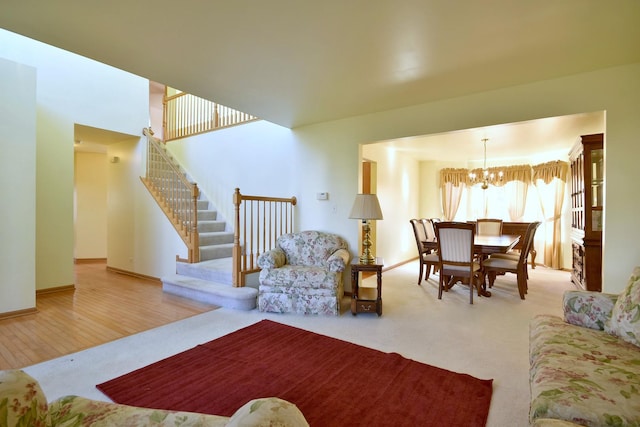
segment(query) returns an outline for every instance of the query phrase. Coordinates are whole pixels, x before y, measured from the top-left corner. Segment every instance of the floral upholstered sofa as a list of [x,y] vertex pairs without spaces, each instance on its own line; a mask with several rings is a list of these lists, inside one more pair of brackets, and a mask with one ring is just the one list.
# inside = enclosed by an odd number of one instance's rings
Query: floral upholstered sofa
[[341,300],[344,294],[343,281],[343,273],[351,258],[346,241],[338,235],[317,231],[301,231],[303,232],[285,234],[278,237],[275,248],[263,253],[258,257],[257,264],[262,269],[259,276],[258,301],[258,309],[262,311],[286,313],[339,315]]
[[291,403],[277,398],[265,398],[252,400],[236,411],[231,417],[185,412],[141,408],[93,400],[75,396],[63,397],[49,403],[37,381],[22,370],[0,371],[0,427],[70,427],[93,426],[97,427],[116,426],[192,427],[251,426],[278,426],[283,427],[308,426],[307,421],[297,407]]
[[542,315],[535,317],[530,324],[530,378],[531,396],[530,421],[534,427],[583,425],[588,426],[640,426],[640,268],[636,267],[625,290],[619,295],[604,294],[584,291],[568,291],[563,296],[564,320],[556,316]]

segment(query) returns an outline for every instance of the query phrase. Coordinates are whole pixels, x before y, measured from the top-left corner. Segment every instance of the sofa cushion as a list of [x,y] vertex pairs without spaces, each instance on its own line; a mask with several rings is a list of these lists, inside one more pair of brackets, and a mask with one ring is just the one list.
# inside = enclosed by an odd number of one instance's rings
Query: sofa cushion
[[578,424],[564,420],[553,419],[545,418],[538,418],[530,427],[572,427],[581,426]]
[[264,286],[275,285],[287,288],[291,288],[293,292],[306,292],[313,289],[325,289],[335,291],[341,282],[341,278],[340,273],[332,272],[324,268],[313,266],[293,266],[288,264],[279,268],[268,270],[265,269],[261,271],[259,279],[264,291]]
[[629,280],[626,288],[619,296],[613,308],[612,316],[605,325],[605,331],[615,335],[628,342],[640,347],[640,266],[635,268]]
[[340,314],[340,302],[335,294],[323,294],[324,290],[315,290],[311,292],[303,293],[283,293],[281,288],[266,288],[260,295],[258,302],[258,310],[263,311],[281,313],[315,314],[322,315],[333,315],[335,316]]
[[295,405],[289,402],[275,397],[263,398],[253,400],[244,405],[233,414],[227,425],[229,427],[308,427],[309,425],[302,413]]
[[7,370],[5,371],[0,371],[0,426],[6,427],[23,426],[46,427],[50,425],[47,400],[45,395],[37,381],[22,370]]
[[52,427],[90,426],[95,427],[121,426],[194,427],[222,427],[226,425],[229,419],[228,417],[190,412],[163,410],[138,407],[89,399],[77,396],[65,396],[51,402],[50,408]]
[[539,315],[534,318],[530,324],[530,375],[531,397],[530,419],[533,423],[538,418],[553,418],[565,420],[588,426],[612,425],[619,426],[640,426],[640,349],[605,332],[572,325],[555,316]]
[[617,295],[597,292],[589,292],[578,290],[566,291],[563,295],[563,300],[564,320],[571,324],[598,330],[604,330],[606,322],[610,319],[612,314],[614,305],[618,297]]

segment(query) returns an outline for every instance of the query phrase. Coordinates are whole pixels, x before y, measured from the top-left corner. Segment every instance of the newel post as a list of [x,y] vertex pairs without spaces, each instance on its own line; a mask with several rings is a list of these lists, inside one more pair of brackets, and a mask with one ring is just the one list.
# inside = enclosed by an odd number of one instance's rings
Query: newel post
[[191,234],[192,252],[192,260],[189,261],[192,263],[196,263],[200,262],[199,240],[198,223],[198,207],[197,205],[199,197],[199,189],[196,182],[191,184],[192,202],[192,211],[193,213],[190,234]]
[[240,236],[240,204],[242,200],[242,196],[240,193],[239,188],[236,188],[233,196],[234,212],[234,234],[232,256],[232,283],[234,287],[240,287],[245,284],[240,283],[241,257]]

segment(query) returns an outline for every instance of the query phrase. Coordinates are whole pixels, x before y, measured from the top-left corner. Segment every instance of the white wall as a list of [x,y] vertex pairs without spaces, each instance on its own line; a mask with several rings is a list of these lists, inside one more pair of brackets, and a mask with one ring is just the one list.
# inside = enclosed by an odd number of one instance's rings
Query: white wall
[[35,308],[35,251],[36,165],[35,161],[36,143],[36,69],[0,58],[0,157],[0,254],[0,313],[11,312]]
[[75,169],[74,182],[75,186],[74,199],[74,205],[75,244],[74,259],[98,259],[107,258],[107,167],[108,161],[105,153],[85,152],[75,152]]
[[[640,171],[633,165],[640,154],[640,144],[636,143],[640,125],[636,118],[640,108],[640,63],[624,67],[619,67],[452,99],[408,108],[364,116],[318,126],[334,128],[335,135],[324,135],[326,140],[354,144],[407,136],[436,133],[476,127],[584,112],[605,111],[607,119],[605,156],[606,160],[604,284],[604,291],[617,292],[623,288],[632,269],[640,258],[640,249],[637,244],[640,233],[636,227],[633,213],[639,208],[640,202],[629,196],[633,188],[631,183],[639,177]],[[395,233],[400,234],[405,224],[380,221],[379,232],[385,227],[397,227]],[[350,152],[352,166],[357,163],[355,147]],[[353,234],[350,241],[357,241]]]
[[146,161],[146,137],[139,140],[122,142],[109,145],[107,151],[108,159],[116,156],[120,159],[118,163],[108,163],[107,170],[108,191],[107,196],[107,265],[113,268],[157,278],[170,274],[175,273],[177,255],[186,259],[186,248],[168,220],[141,181],[140,177],[145,175]]
[[[233,189],[238,186],[243,193],[298,197],[298,228],[328,230],[347,237],[354,254],[358,251],[359,224],[347,217],[357,189],[362,145],[382,140],[593,111],[606,111],[607,121],[605,148],[606,175],[605,212],[604,290],[614,292],[622,290],[628,276],[640,257],[640,232],[635,225],[635,212],[640,211],[640,200],[632,196],[632,183],[640,177],[636,164],[640,154],[640,144],[636,143],[640,130],[640,63],[404,108],[308,126],[291,130],[260,122],[216,132],[173,144],[176,155],[187,160],[205,191],[228,219]],[[65,285],[72,282],[73,237],[72,216],[73,122],[135,135],[148,123],[148,81],[38,43],[15,47],[17,36],[0,31],[0,56],[37,68],[37,200],[36,279],[38,288]],[[124,196],[109,193],[109,200],[122,197],[121,209],[133,215],[134,220],[128,225],[118,216],[119,233],[130,233],[119,243],[118,264],[126,263],[132,271],[157,276],[175,264],[166,265],[167,254],[180,251],[180,245],[163,231],[166,224],[140,189],[139,177],[144,171],[143,150],[137,147],[126,147],[133,157],[130,162],[121,162],[120,167],[132,168],[126,174],[130,191]],[[406,230],[405,222],[390,221],[386,218],[378,223],[379,244],[388,265],[402,257],[401,239],[385,237],[402,235]],[[316,201],[315,194],[322,191],[330,193],[328,202]],[[378,188],[383,210],[388,211],[387,199]],[[109,225],[109,257],[112,243],[111,219]],[[196,170],[206,172],[205,178],[198,177]]]
[[[220,218],[233,221],[233,195],[235,188],[239,188],[242,194],[249,195],[284,197],[298,196],[296,182],[298,149],[291,130],[263,121],[259,121],[167,143],[167,148],[186,170],[197,182],[200,189],[214,205],[218,211]],[[329,191],[320,187],[317,191]]]
[[[377,194],[383,213],[384,219],[377,222],[377,236],[374,251],[375,256],[382,257],[386,266],[398,264],[417,257],[415,238],[409,223],[410,218],[419,218],[420,204],[423,186],[420,179],[420,162],[405,154],[397,152],[380,144],[363,145],[362,155],[367,159],[377,161]],[[356,254],[361,252],[361,248],[353,248]],[[395,225],[403,225],[398,234],[398,229]]]
[[[635,212],[640,211],[640,200],[631,196],[632,183],[640,177],[640,169],[634,166],[640,156],[640,144],[636,143],[640,130],[640,123],[637,119],[640,108],[640,63],[523,85],[389,111],[308,126],[288,131],[276,130],[276,126],[256,123],[255,134],[237,127],[240,137],[230,132],[214,136],[217,132],[178,143],[179,157],[196,159],[211,169],[213,174],[224,174],[223,183],[211,185],[224,204],[230,204],[233,188],[239,186],[244,193],[295,196],[299,199],[298,215],[299,229],[312,228],[330,230],[346,237],[353,251],[357,251],[359,228],[347,215],[358,189],[358,171],[361,158],[361,144],[396,138],[453,131],[457,130],[587,112],[606,111],[605,161],[606,165],[604,279],[603,290],[616,293],[623,288],[630,273],[640,258],[640,231],[635,225]],[[381,244],[381,236],[399,236],[406,233],[405,221],[397,222],[385,220],[378,222],[379,244],[378,251],[383,251],[386,263],[391,264],[405,252],[400,239],[387,239]],[[330,202],[322,203],[314,199],[317,191],[330,192]],[[234,163],[220,166],[221,158],[217,153],[228,153]],[[389,210],[379,188],[383,211]],[[208,151],[200,157],[196,144]],[[250,161],[246,166],[241,159]]]
[[36,289],[42,289],[70,285],[74,282],[73,267],[74,230],[73,225],[73,183],[74,163],[73,144],[75,123],[130,134],[139,134],[149,120],[148,95],[149,86],[147,80],[108,66],[0,29],[0,58],[5,58],[37,69],[36,176]]

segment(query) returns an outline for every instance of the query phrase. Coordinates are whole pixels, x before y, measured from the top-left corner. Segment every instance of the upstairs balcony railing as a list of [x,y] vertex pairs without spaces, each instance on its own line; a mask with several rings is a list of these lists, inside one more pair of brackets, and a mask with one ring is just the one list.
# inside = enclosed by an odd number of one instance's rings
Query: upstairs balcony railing
[[163,129],[165,142],[240,124],[258,120],[257,117],[184,92],[164,97]]

